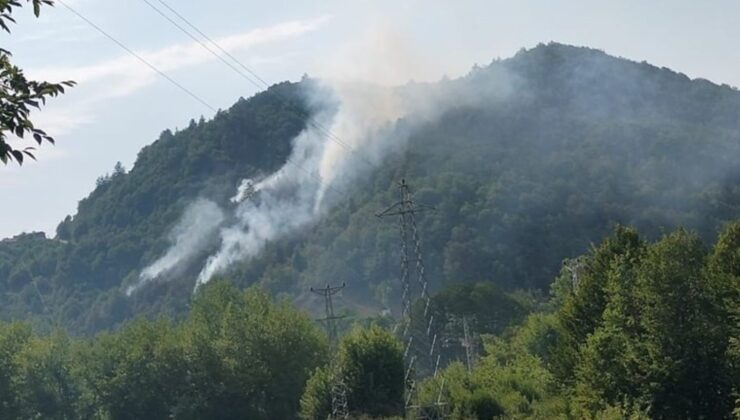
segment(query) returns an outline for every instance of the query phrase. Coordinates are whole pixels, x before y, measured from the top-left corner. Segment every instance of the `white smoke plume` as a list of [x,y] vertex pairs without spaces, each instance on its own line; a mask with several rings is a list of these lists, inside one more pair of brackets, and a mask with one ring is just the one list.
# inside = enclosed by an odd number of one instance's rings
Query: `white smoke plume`
[[221,230],[221,245],[218,251],[209,258],[199,275],[197,285],[202,285],[235,262],[245,260],[257,255],[266,243],[279,238],[317,220],[330,206],[332,199],[341,198],[345,188],[357,175],[370,170],[384,158],[380,150],[381,137],[372,135],[389,123],[405,115],[404,108],[392,94],[390,89],[348,84],[331,86],[332,92],[339,104],[339,111],[331,116],[319,115],[293,142],[293,151],[288,161],[280,170],[260,181],[244,180],[232,201],[239,202],[235,214],[237,222]]
[[[338,60],[333,62],[333,69],[348,77],[336,78],[331,72],[320,87],[305,95],[320,104],[327,102],[326,91],[332,92],[330,100],[338,104],[336,112],[316,115],[308,127],[293,140],[293,149],[287,163],[275,173],[260,180],[244,179],[231,201],[236,204],[233,221],[219,230],[219,249],[208,258],[197,279],[196,289],[237,262],[244,261],[256,256],[267,243],[278,239],[318,220],[358,177],[378,167],[391,151],[402,150],[407,138],[392,126],[400,119],[412,124],[436,118],[451,106],[467,106],[471,98],[480,98],[480,92],[462,92],[458,83],[444,83],[438,86],[410,84],[402,87],[392,87],[397,80],[410,80],[412,75],[403,76],[405,63],[420,63],[409,56],[402,40],[394,38],[392,34],[383,36],[370,36],[365,42],[373,45],[354,51],[373,52],[362,59],[350,55],[354,68],[363,69],[359,76],[342,70]],[[172,250],[143,272],[154,277],[176,263],[176,258],[184,254]],[[506,89],[491,88],[497,97]],[[190,245],[197,249],[200,244],[195,239]],[[397,63],[397,67],[390,73],[390,63]],[[407,59],[394,61],[393,57],[403,57]],[[507,84],[503,77],[502,86]]]
[[190,260],[199,254],[206,251],[209,244],[209,238],[213,238],[218,228],[225,221],[225,214],[215,202],[201,198],[188,206],[181,219],[170,233],[172,245],[164,255],[142,271],[137,282],[127,287],[126,294],[129,296],[149,282],[171,271]]
[[[149,281],[162,275],[204,251],[204,247],[211,245],[210,237],[217,229],[220,243],[217,251],[208,258],[197,279],[196,288],[203,284],[235,263],[256,256],[265,245],[317,220],[330,206],[332,200],[340,197],[347,186],[359,175],[370,170],[382,161],[391,143],[402,143],[400,137],[376,135],[384,126],[406,114],[406,108],[391,88],[347,83],[338,83],[333,86],[324,86],[306,94],[317,96],[332,92],[340,107],[334,115],[316,115],[311,124],[293,140],[292,152],[286,164],[276,172],[260,180],[244,179],[230,201],[236,204],[231,222],[223,227],[223,212],[213,203],[191,206],[175,229],[173,246],[164,256],[142,271],[139,282],[126,291],[130,294]],[[218,213],[220,217],[214,218],[213,213]],[[323,97],[314,100],[326,101]]]

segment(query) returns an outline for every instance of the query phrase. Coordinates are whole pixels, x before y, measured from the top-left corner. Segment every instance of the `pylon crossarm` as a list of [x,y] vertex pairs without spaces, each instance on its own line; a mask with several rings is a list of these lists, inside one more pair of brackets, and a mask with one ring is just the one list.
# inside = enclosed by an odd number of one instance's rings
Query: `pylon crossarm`
[[380,218],[398,215],[405,214],[407,211],[403,209],[405,203],[401,202],[397,202],[399,203],[395,203],[386,209],[378,213],[376,213],[376,217]]

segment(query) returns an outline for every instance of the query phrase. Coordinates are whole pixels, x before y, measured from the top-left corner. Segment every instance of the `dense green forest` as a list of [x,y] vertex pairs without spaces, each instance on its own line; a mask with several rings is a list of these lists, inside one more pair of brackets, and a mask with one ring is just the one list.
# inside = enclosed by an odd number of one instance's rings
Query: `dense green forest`
[[[617,227],[612,234],[579,258],[578,277],[565,270],[553,283],[548,299],[536,304],[520,295],[495,289],[490,282],[455,286],[434,295],[434,308],[448,317],[438,328],[454,325],[453,316],[473,320],[470,333],[481,343],[468,367],[453,345],[446,346],[450,359],[437,378],[428,378],[420,384],[419,403],[428,410],[439,410],[452,419],[532,418],[667,419],[713,419],[740,417],[740,221],[730,224],[709,249],[696,234],[681,228],[650,243],[633,228]],[[337,349],[333,352],[325,334],[309,316],[286,301],[274,302],[266,292],[253,288],[241,292],[229,281],[213,281],[198,292],[187,318],[180,322],[140,319],[129,322],[117,331],[101,333],[91,338],[70,338],[59,329],[47,335],[34,334],[28,324],[0,323],[0,413],[2,418],[99,418],[104,419],[181,418],[259,419],[326,418],[330,405],[332,378],[343,377],[352,418],[401,418],[404,414],[404,347],[384,325],[388,319],[356,320],[346,324]],[[452,344],[459,336],[445,333]]]
[[[527,290],[533,295],[546,293],[564,258],[581,254],[619,223],[635,226],[650,240],[680,225],[693,230],[705,241],[712,241],[725,223],[737,217],[740,206],[740,170],[736,164],[740,151],[740,94],[737,90],[643,63],[612,57],[596,50],[551,43],[520,52],[513,57],[472,69],[464,78],[427,85],[408,85],[404,89],[440,89],[450,85],[462,92],[484,91],[504,71],[512,81],[513,93],[504,101],[461,101],[438,117],[413,128],[406,151],[390,156],[380,168],[359,180],[320,222],[270,245],[258,257],[235,266],[228,275],[241,287],[257,284],[274,294],[291,297],[303,307],[314,306],[307,293],[308,286],[347,282],[344,298],[347,311],[362,316],[377,315],[383,308],[398,309],[398,228],[373,216],[395,200],[395,182],[405,177],[413,187],[417,200],[437,209],[419,218],[427,270],[434,291],[459,283],[491,282],[504,291]],[[99,180],[94,191],[80,202],[77,213],[60,222],[54,239],[30,233],[0,241],[0,318],[32,320],[48,329],[60,324],[75,334],[87,334],[116,327],[135,315],[184,317],[190,307],[192,286],[204,256],[192,266],[182,266],[172,280],[151,283],[129,299],[123,291],[171,245],[168,234],[191,202],[204,197],[226,208],[240,179],[273,172],[286,162],[293,138],[307,126],[306,114],[315,112],[304,91],[315,82],[308,78],[298,83],[282,83],[222,111],[209,121],[194,121],[181,131],[167,131],[142,150],[130,171],[119,165]],[[404,121],[398,121],[388,130],[409,130]]]

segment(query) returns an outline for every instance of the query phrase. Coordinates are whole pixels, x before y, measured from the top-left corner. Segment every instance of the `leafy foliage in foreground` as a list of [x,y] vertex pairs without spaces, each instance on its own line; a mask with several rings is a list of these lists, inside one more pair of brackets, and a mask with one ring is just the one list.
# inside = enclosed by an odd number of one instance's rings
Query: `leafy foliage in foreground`
[[404,415],[404,371],[402,346],[390,332],[377,326],[372,326],[366,329],[355,328],[342,339],[336,355],[335,371],[331,372],[328,366],[316,371],[307,384],[301,403],[301,417],[305,419],[324,419],[331,413],[331,386],[336,377],[341,377],[347,391],[347,400],[350,413],[356,416],[365,415],[375,418],[386,418]]
[[[515,324],[501,329],[500,312],[473,305],[479,331],[494,332],[484,335],[485,349],[469,371],[464,364],[453,360],[437,377],[420,382],[420,401],[427,411],[443,410],[453,419],[489,418],[730,419],[740,406],[740,376],[737,338],[740,332],[740,220],[728,226],[711,249],[707,251],[696,235],[680,228],[654,242],[645,241],[634,229],[618,227],[612,235],[581,258],[583,265],[577,283],[565,271],[553,284],[551,300],[543,310],[532,312],[525,319],[514,305],[508,318]],[[104,333],[90,339],[71,339],[60,332],[41,337],[22,324],[0,324],[0,405],[3,416],[14,418],[282,418],[325,418],[330,409],[330,390],[334,374],[344,378],[350,410],[356,418],[382,418],[403,416],[404,386],[403,346],[388,331],[375,326],[353,329],[342,338],[336,352],[330,352],[325,334],[305,315],[286,303],[272,303],[265,292],[254,289],[241,292],[229,283],[217,282],[201,289],[187,319],[182,322],[135,320],[116,332]],[[497,296],[486,284],[443,292],[437,301],[453,309],[480,293]],[[328,359],[335,355],[334,372]]]
[[[25,157],[35,158],[33,153],[34,147],[26,147],[22,149],[15,149],[8,141],[8,134],[23,139],[25,135],[30,135],[39,146],[45,141],[54,143],[53,138],[41,129],[35,127],[30,118],[30,113],[33,108],[38,109],[46,102],[47,98],[57,96],[65,92],[65,87],[71,87],[76,84],[71,81],[65,81],[58,83],[28,80],[20,68],[12,64],[10,59],[11,53],[4,49],[0,48],[0,161],[4,164],[14,160],[19,164],[23,163]],[[16,22],[12,16],[14,9],[22,6],[22,2],[18,0],[0,0],[0,30],[10,33],[10,23]],[[42,5],[53,5],[53,0],[27,0],[28,4],[32,2],[34,14],[39,17]]]
[[460,363],[449,366],[440,378],[427,382],[424,388],[427,402],[434,401],[438,384],[444,378],[447,387],[445,395],[455,417],[502,415],[507,418],[638,418],[672,419],[679,418],[731,418],[737,411],[740,386],[736,347],[740,324],[737,316],[740,305],[740,272],[737,264],[740,253],[740,222],[734,222],[724,231],[711,251],[706,250],[696,235],[681,229],[666,235],[655,243],[645,242],[634,229],[618,228],[613,236],[584,256],[584,266],[575,286],[568,272],[554,282],[553,311],[530,315],[524,323],[501,336],[487,339],[486,354],[469,374]]
[[93,339],[73,341],[60,333],[45,337],[34,336],[28,327],[18,324],[1,324],[0,329],[0,404],[3,418],[101,418],[124,419],[158,418],[285,419],[294,418],[305,383],[311,373],[327,359],[326,339],[308,317],[284,303],[272,303],[264,291],[250,290],[242,293],[227,283],[218,283],[205,288],[195,301],[189,317],[180,326],[164,321],[136,320],[115,333],[105,333]]

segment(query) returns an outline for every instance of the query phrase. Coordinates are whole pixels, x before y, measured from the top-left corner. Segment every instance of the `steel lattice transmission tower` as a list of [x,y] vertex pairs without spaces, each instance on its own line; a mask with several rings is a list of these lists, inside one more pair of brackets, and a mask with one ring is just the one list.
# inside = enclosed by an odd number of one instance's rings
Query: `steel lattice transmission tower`
[[[400,333],[405,345],[404,355],[406,392],[405,403],[407,418],[439,418],[439,410],[445,407],[441,400],[443,381],[440,388],[439,397],[432,410],[428,410],[429,407],[421,407],[416,400],[417,372],[416,365],[421,357],[428,358],[435,377],[437,375],[441,355],[437,335],[433,330],[434,316],[429,312],[431,302],[425,272],[420,239],[416,221],[416,214],[433,209],[433,208],[415,203],[410,187],[404,178],[398,185],[399,201],[376,215],[381,218],[398,216],[401,245],[401,271],[400,280],[402,292],[401,300],[402,308],[401,320],[396,326],[396,332],[400,329]],[[414,290],[418,290],[418,295],[423,305],[423,318],[424,332],[412,331],[412,304],[414,300]]]
[[338,333],[336,321],[345,317],[335,315],[332,297],[344,288],[344,283],[340,286],[332,286],[328,285],[324,288],[310,288],[310,291],[324,297],[325,306],[325,318],[318,320],[324,323],[329,337],[331,356],[330,360],[331,406],[331,410],[330,419],[345,419],[349,417],[349,412],[347,398],[347,387],[344,381],[343,375],[338,370],[336,359],[338,340]]

